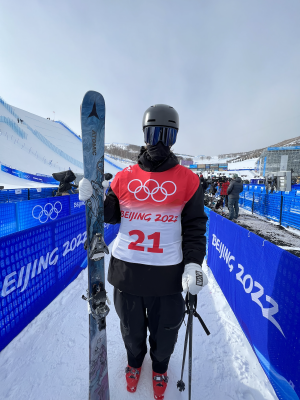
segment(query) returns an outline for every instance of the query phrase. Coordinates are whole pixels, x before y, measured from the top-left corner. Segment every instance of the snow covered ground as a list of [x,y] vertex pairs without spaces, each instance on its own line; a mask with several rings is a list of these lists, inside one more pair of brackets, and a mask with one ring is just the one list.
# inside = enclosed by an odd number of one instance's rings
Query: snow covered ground
[[[1,373],[0,398],[7,400],[84,400],[88,398],[88,324],[87,303],[80,298],[87,287],[87,270],[84,270],[73,283],[69,286],[36,318],[0,353],[0,367]],[[266,400],[277,399],[273,389],[269,382],[211,272],[205,264],[204,268],[209,278],[209,284],[198,296],[198,311],[212,333],[208,338],[198,321],[194,318],[192,400]],[[148,354],[145,359],[139,385],[136,394],[127,393],[125,386],[124,369],[126,365],[126,355],[119,329],[118,318],[112,304],[107,320],[108,352],[110,395],[111,400],[153,400],[151,376],[151,364]],[[165,400],[183,400],[188,398],[188,391],[180,393],[175,386],[180,376],[185,328],[184,324],[180,331],[176,347],[170,362],[168,374],[170,378],[166,394]],[[113,299],[113,287],[107,283],[109,298]],[[187,372],[183,378],[187,384]],[[110,256],[106,256],[106,267]]]

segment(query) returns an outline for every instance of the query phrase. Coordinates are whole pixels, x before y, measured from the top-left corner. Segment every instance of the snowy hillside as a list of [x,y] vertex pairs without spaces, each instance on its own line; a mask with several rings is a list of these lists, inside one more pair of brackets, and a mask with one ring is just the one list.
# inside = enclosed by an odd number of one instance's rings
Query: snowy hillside
[[[64,124],[46,119],[9,105],[0,100],[0,164],[4,165],[17,170],[31,174],[41,174],[50,176],[55,172],[72,169],[74,173],[83,173],[83,167],[82,144],[81,139]],[[6,189],[15,188],[19,188],[49,186],[16,177],[0,170],[0,185],[3,185]],[[115,175],[120,169],[111,164],[119,165],[116,161],[105,162],[105,172],[109,172]]]
[[75,173],[83,171],[82,145],[80,139],[73,134],[60,124],[35,115],[26,111],[0,103],[0,160],[2,164],[9,166],[15,169],[34,174],[38,173],[47,175],[51,175],[54,172],[65,170],[71,168]]
[[[87,269],[71,284],[1,352],[0,365],[2,380],[0,387],[0,398],[7,400],[36,400],[41,398],[41,392],[43,400],[82,400],[88,397],[88,319],[87,304],[81,298],[87,286]],[[198,321],[194,318],[193,349],[193,376],[192,383],[194,400],[273,400],[277,398],[271,385],[261,367],[226,300],[209,269],[205,266],[205,271],[208,275],[209,283],[198,296],[198,311],[211,331],[211,335],[207,337]],[[126,354],[119,327],[119,319],[112,304],[107,320],[108,362],[110,390],[110,399],[115,400],[153,400],[150,354],[147,354],[143,365],[140,382],[136,394],[126,392],[124,372],[126,365]],[[170,379],[164,400],[188,400],[188,390],[180,393],[175,386],[180,377],[185,330],[184,324],[180,330],[175,350],[170,362],[168,373]],[[107,283],[108,297],[113,300],[113,287]],[[184,379],[187,385],[188,378],[186,365]],[[109,265],[109,256],[105,256],[105,266]]]

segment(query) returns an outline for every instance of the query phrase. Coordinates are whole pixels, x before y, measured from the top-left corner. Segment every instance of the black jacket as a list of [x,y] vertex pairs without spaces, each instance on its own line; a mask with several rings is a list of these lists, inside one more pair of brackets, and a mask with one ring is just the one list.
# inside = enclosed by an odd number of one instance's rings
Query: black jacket
[[[206,236],[205,238],[207,216],[204,211],[204,204],[203,191],[200,184],[192,198],[188,201],[183,209],[181,214],[182,234],[183,261],[177,265],[161,266],[151,266],[123,261],[111,256],[108,274],[108,280],[112,285],[120,290],[134,295],[143,296],[162,296],[182,292],[182,274],[184,270],[184,265],[193,262],[201,265],[206,253]],[[177,158],[170,150],[159,142],[157,146],[142,147],[138,160],[138,164],[141,169],[150,172],[164,172],[178,164]],[[110,187],[104,205],[105,218],[104,219],[106,223],[115,224],[121,222],[121,216],[119,200]]]
[[231,199],[238,199],[241,192],[243,192],[243,185],[242,181],[240,177],[237,178],[232,180],[227,190],[228,198]]
[[199,177],[201,186],[202,186],[203,192],[205,192],[208,186],[207,182],[203,177]]

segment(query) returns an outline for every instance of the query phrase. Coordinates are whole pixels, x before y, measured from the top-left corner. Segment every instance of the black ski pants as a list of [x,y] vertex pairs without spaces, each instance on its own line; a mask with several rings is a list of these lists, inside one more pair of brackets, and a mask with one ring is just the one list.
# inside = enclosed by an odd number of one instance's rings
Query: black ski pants
[[162,374],[167,371],[170,358],[174,350],[185,309],[185,303],[181,293],[170,295],[157,297],[151,296],[147,297],[137,296],[122,292],[115,288],[114,291],[114,303],[116,311],[120,319],[121,332],[127,352],[128,364],[134,368],[141,368],[147,349],[146,341],[147,337],[147,326],[150,333],[149,340],[153,371]]

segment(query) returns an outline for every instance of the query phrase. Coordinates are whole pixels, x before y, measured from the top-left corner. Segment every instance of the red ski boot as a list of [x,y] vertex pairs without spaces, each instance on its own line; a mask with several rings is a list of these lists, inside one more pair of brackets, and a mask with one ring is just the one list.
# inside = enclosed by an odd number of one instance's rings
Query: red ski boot
[[141,367],[139,368],[133,368],[128,365],[125,370],[126,374],[127,390],[132,393],[133,393],[136,391],[138,383],[140,377]]
[[164,398],[164,394],[167,387],[168,379],[167,372],[163,373],[165,374],[161,374],[155,373],[153,370],[153,385],[154,395],[154,399],[159,400],[163,400]]

